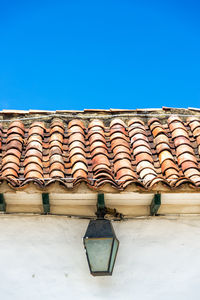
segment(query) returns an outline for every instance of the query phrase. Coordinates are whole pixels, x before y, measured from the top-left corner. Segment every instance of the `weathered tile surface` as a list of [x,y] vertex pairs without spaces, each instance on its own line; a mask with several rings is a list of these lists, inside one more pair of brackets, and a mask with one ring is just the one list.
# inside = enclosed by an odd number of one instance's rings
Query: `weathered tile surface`
[[[64,185],[69,181],[74,186],[83,181],[93,188],[99,189],[106,183],[119,190],[123,190],[131,184],[148,191],[157,183],[165,184],[170,189],[176,189],[185,183],[195,188],[200,187],[200,171],[199,167],[200,143],[200,116],[186,116],[181,117],[177,114],[171,114],[167,117],[157,116],[136,116],[136,111],[128,111],[128,117],[123,117],[127,111],[109,110],[103,111],[87,110],[81,114],[95,112],[95,117],[81,118],[76,111],[71,119],[62,117],[56,113],[47,120],[41,118],[27,122],[26,119],[3,122],[0,126],[0,146],[1,152],[0,163],[1,167],[0,180],[5,181],[17,188],[33,182],[44,188],[52,182],[58,181]],[[110,116],[98,119],[104,112]],[[162,108],[165,113],[173,109],[167,108]]]

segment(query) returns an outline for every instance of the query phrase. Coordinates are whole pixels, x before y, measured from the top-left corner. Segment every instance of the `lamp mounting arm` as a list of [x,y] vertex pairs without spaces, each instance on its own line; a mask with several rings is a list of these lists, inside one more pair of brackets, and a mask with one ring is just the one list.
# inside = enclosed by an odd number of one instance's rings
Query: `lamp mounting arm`
[[117,212],[117,210],[115,209],[108,208],[105,206],[104,195],[103,193],[98,193],[97,202],[97,210],[96,214],[98,219],[104,219],[105,215],[108,214],[114,216],[116,218],[123,219],[123,215]]
[[96,214],[98,219],[104,219],[105,214],[106,216],[107,210],[105,206],[104,195],[105,194],[100,193],[98,194],[97,203],[97,210]]

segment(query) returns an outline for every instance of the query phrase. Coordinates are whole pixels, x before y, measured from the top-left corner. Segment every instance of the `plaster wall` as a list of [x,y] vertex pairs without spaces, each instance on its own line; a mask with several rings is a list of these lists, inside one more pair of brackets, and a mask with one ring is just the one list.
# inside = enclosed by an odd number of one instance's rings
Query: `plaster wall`
[[125,300],[132,299],[147,300],[154,299],[187,299],[200,300],[200,217],[182,217],[137,219],[121,222],[114,222],[115,232],[120,241],[120,246],[114,272],[112,277],[92,277],[89,273],[88,267],[82,243],[82,239],[88,224],[88,220],[71,219],[60,216],[29,216],[1,215],[0,220],[0,300],[14,299],[21,300],[43,299],[47,300],[56,299],[60,300],[73,299],[121,299]]

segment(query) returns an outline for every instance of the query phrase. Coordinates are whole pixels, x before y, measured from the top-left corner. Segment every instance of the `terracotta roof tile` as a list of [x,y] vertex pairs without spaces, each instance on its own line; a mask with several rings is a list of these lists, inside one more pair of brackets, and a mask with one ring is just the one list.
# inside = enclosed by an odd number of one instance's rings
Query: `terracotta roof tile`
[[[117,184],[121,185],[122,183],[124,176],[129,175],[129,178],[134,179],[136,176],[133,167],[131,163],[132,157],[131,159],[130,143],[126,129],[126,124],[118,119],[114,119],[111,123],[110,137],[111,145],[111,149],[113,153],[113,157],[114,173],[116,179],[118,180],[122,180],[122,181]],[[117,130],[121,134],[117,136],[116,135]],[[116,138],[114,140],[113,138],[114,134]]]
[[27,139],[25,145],[25,151],[24,170],[24,177],[27,179],[31,178],[35,178],[40,180],[43,181],[43,167],[42,163],[43,155],[43,137],[45,128],[43,123],[41,122],[33,122],[30,126],[30,127],[28,131]]
[[[19,174],[20,158],[21,158],[22,146],[24,135],[24,126],[22,122],[16,121],[15,122],[11,122],[9,127],[7,131],[6,146],[4,154],[2,160],[2,177],[7,177],[18,178]],[[15,163],[13,164],[11,166],[11,163]]]
[[[176,117],[173,118],[177,120],[172,123],[170,123],[170,117],[169,120],[169,127],[171,131],[176,132],[176,133],[173,137],[176,150],[176,154],[179,167],[180,167],[183,172],[184,175],[189,178],[196,183],[200,180],[200,173],[197,169],[198,164],[196,156],[190,140],[189,134],[185,126],[180,118],[175,116]],[[197,170],[195,172],[195,174],[193,170]],[[175,124],[176,128],[174,126]]]
[[85,143],[83,143],[80,141],[72,140],[70,144],[68,144],[69,150],[70,151],[73,149],[82,148],[80,149],[85,150]]
[[86,153],[86,144],[84,132],[84,124],[79,120],[73,120],[69,122],[68,127],[68,132],[69,140],[68,138],[69,148],[69,159],[71,170],[72,177],[75,179],[80,178],[86,178],[87,176],[88,171]]
[[74,176],[74,178],[87,178],[87,171],[85,171],[82,169],[78,169],[76,170],[75,170],[73,174]]
[[187,120],[189,125],[192,132],[192,134],[194,138],[195,139],[198,146],[198,150],[197,148],[198,152],[198,153],[200,157],[200,122],[197,118],[191,117],[193,118],[188,118],[188,120]]
[[78,161],[77,164],[76,162],[72,168],[72,175],[74,175],[74,173],[80,169],[85,171],[87,174],[88,169],[87,171],[87,165],[86,167],[85,163]]
[[25,177],[28,179],[34,179],[35,178],[40,180],[43,181],[43,179],[44,179],[42,174],[39,172],[35,170],[32,170],[28,172]]
[[[149,185],[151,180],[155,178],[157,176],[154,165],[151,148],[147,136],[147,134],[145,126],[143,122],[137,119],[134,119],[129,121],[129,134],[133,151],[133,155],[135,159],[136,163],[136,170],[139,176],[139,181],[141,177],[141,179],[145,185]],[[143,161],[147,161],[150,167],[142,167],[142,166],[141,162],[145,162]]]
[[134,178],[135,178],[133,171],[128,168],[121,168],[121,169],[117,171],[116,176],[117,180],[124,180],[124,177],[129,176],[129,178],[133,179]]
[[[176,115],[170,115],[165,119],[157,117],[148,118],[130,117],[133,112],[129,111],[128,117],[110,118],[104,121],[100,119],[83,119],[70,117],[69,121],[59,116],[59,111],[48,122],[34,121],[23,122],[18,119],[10,123],[0,123],[0,147],[1,151],[0,160],[1,171],[0,175],[2,180],[6,180],[15,187],[20,187],[28,182],[33,181],[43,186],[56,181],[65,183],[68,179],[75,185],[83,181],[87,182],[92,188],[99,188],[107,183],[121,190],[133,183],[137,184],[138,188],[143,187],[147,189],[151,189],[160,182],[167,185],[171,188],[177,188],[186,183],[200,188],[200,171],[199,167],[200,157],[200,117],[183,118]],[[127,114],[127,111],[109,111],[105,114]],[[100,117],[104,111],[93,112]],[[145,111],[137,111],[138,114],[145,114]],[[91,111],[85,111],[84,114],[91,114]],[[167,113],[174,109],[168,108]],[[72,113],[79,116],[78,112]]]
[[[169,180],[170,184],[174,185],[178,179],[179,178],[179,174],[178,167],[176,164],[176,162],[172,152],[170,140],[169,138],[166,130],[159,120],[154,118],[154,119],[149,122],[150,124],[150,128],[152,131],[156,148],[156,152],[157,151],[163,177]],[[154,126],[156,123],[156,127]],[[157,129],[157,131],[154,130]],[[170,123],[173,124],[175,123]]]
[[64,167],[63,150],[64,130],[64,126],[62,122],[57,120],[53,120],[50,126],[49,139],[48,143],[49,151],[49,176],[52,178],[64,178]]

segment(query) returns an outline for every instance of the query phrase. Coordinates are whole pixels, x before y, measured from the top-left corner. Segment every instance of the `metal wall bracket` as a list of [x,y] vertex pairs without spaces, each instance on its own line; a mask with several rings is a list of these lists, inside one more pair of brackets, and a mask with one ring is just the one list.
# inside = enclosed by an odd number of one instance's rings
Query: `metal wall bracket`
[[6,212],[6,205],[4,196],[1,192],[0,195],[0,211],[2,212]]
[[103,193],[99,193],[97,199],[97,210],[96,214],[98,219],[104,219],[105,215],[107,214],[114,217],[116,219],[121,220],[123,219],[123,215],[122,214],[117,212],[117,210],[112,208],[112,209],[105,206],[104,194]]
[[104,209],[105,207],[105,205],[104,194],[99,193],[98,195],[97,202],[97,209]]
[[152,202],[150,206],[150,212],[151,216],[153,216],[157,215],[158,209],[160,208],[161,204],[161,194],[157,193],[158,194],[155,194],[152,200]]
[[104,218],[105,214],[106,214],[106,210],[104,198],[104,194],[100,193],[99,193],[97,197],[97,210],[96,214],[98,218]]
[[50,213],[50,209],[49,194],[47,193],[43,193],[42,196],[43,208],[43,212],[44,214],[48,214]]

